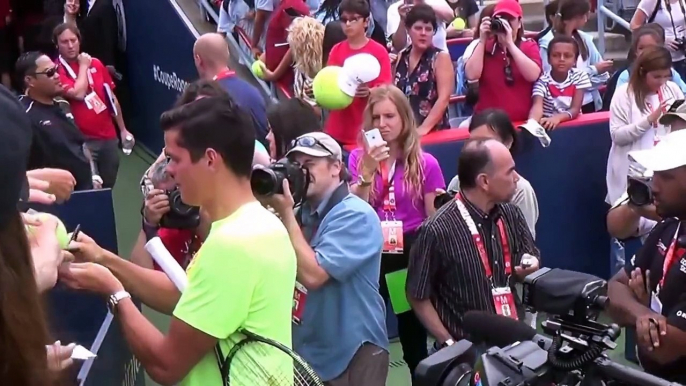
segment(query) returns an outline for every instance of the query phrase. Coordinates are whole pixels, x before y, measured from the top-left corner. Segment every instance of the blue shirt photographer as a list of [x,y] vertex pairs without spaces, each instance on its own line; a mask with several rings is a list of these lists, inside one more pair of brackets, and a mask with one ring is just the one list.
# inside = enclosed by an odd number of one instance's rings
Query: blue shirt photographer
[[293,336],[293,348],[310,364],[324,381],[329,381],[341,375],[348,367],[357,351],[366,343],[370,343],[384,350],[388,351],[388,341],[385,322],[385,305],[379,293],[379,280],[382,242],[383,238],[380,223],[375,212],[368,204],[352,194],[348,194],[328,212],[324,213],[332,197],[333,192],[315,208],[310,207],[306,201],[302,206],[302,231],[316,255],[317,262],[331,277],[322,287],[308,291],[300,325],[294,325]]

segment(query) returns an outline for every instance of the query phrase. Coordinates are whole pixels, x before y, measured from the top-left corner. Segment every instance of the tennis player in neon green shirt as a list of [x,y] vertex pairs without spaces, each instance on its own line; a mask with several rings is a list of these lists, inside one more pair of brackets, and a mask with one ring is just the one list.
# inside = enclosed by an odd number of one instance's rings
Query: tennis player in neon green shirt
[[[84,235],[75,244],[77,258],[97,263],[73,264],[61,273],[63,281],[74,287],[98,292],[111,298],[109,304],[120,324],[132,354],[136,356],[152,379],[163,385],[200,386],[223,386],[214,348],[219,341],[224,357],[242,336],[236,332],[245,330],[291,347],[292,309],[296,272],[296,257],[287,232],[280,220],[259,204],[253,195],[250,184],[255,136],[250,116],[241,111],[227,96],[200,99],[163,114],[161,121],[165,142],[165,151],[170,160],[166,170],[177,183],[183,203],[202,207],[212,223],[208,237],[188,268],[188,283],[183,293],[179,293],[165,274],[137,266],[105,251]],[[143,316],[126,291],[122,281],[126,284],[126,288],[146,301],[168,302],[161,308],[174,311],[168,334],[164,336]],[[276,357],[269,352],[254,358],[269,370],[293,372],[293,363],[287,356]],[[231,366],[231,386],[271,386],[269,379],[262,382],[242,382],[240,375],[248,370],[239,364]]]

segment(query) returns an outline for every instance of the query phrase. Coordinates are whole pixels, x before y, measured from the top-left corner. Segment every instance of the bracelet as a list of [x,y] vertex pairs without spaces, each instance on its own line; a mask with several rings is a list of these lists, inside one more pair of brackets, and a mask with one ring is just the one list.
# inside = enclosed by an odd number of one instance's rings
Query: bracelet
[[361,174],[360,173],[358,180],[358,185],[362,187],[367,187],[371,185],[372,183],[373,178],[371,178],[368,180]]
[[570,120],[574,119],[573,118],[573,117],[572,113],[568,111],[566,111],[562,112],[568,115]]

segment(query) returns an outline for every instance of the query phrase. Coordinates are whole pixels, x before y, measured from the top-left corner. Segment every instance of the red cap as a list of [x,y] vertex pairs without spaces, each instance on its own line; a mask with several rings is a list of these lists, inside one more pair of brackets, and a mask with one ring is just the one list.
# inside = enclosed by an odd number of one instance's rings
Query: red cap
[[521,18],[523,15],[523,11],[521,6],[517,0],[500,0],[495,6],[493,14],[494,17],[500,15],[506,15],[515,18]]

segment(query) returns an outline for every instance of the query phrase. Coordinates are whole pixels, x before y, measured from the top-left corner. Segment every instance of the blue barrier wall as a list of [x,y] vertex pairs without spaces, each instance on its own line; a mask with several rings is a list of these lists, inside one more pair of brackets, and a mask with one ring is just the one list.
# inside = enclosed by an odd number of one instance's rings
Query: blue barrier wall
[[197,75],[192,54],[192,47],[197,37],[196,33],[181,11],[177,12],[175,0],[142,1],[138,0],[124,0],[127,42],[126,52],[128,76],[127,81],[131,91],[132,107],[131,130],[139,142],[157,155],[163,147],[163,138],[159,124],[160,115],[172,106],[188,82],[195,80]]
[[[98,357],[84,362],[78,361],[72,367],[71,379],[81,386],[145,386],[145,378],[140,364],[130,352],[118,323],[107,310],[104,298],[98,295],[70,290],[59,285],[48,294],[48,310],[50,330],[54,338],[61,341],[65,344],[74,342],[82,345],[98,355]],[[80,223],[82,231],[89,235],[101,246],[115,253],[117,252],[117,237],[111,190],[77,192],[72,195],[71,199],[62,205],[46,206],[32,205],[35,210],[56,214],[70,232]]]
[[[606,229],[605,217],[608,207],[604,202],[606,191],[605,177],[608,152],[611,144],[606,113],[600,113],[596,118],[588,117],[571,122],[550,133],[552,144],[544,149],[533,136],[526,134],[520,136],[519,148],[515,155],[517,171],[531,183],[537,195],[540,215],[537,225],[537,244],[542,252],[542,266],[586,272],[604,278],[609,277],[609,236]],[[425,137],[423,148],[437,158],[442,168],[447,183],[457,172],[457,159],[464,140],[434,141]]]

